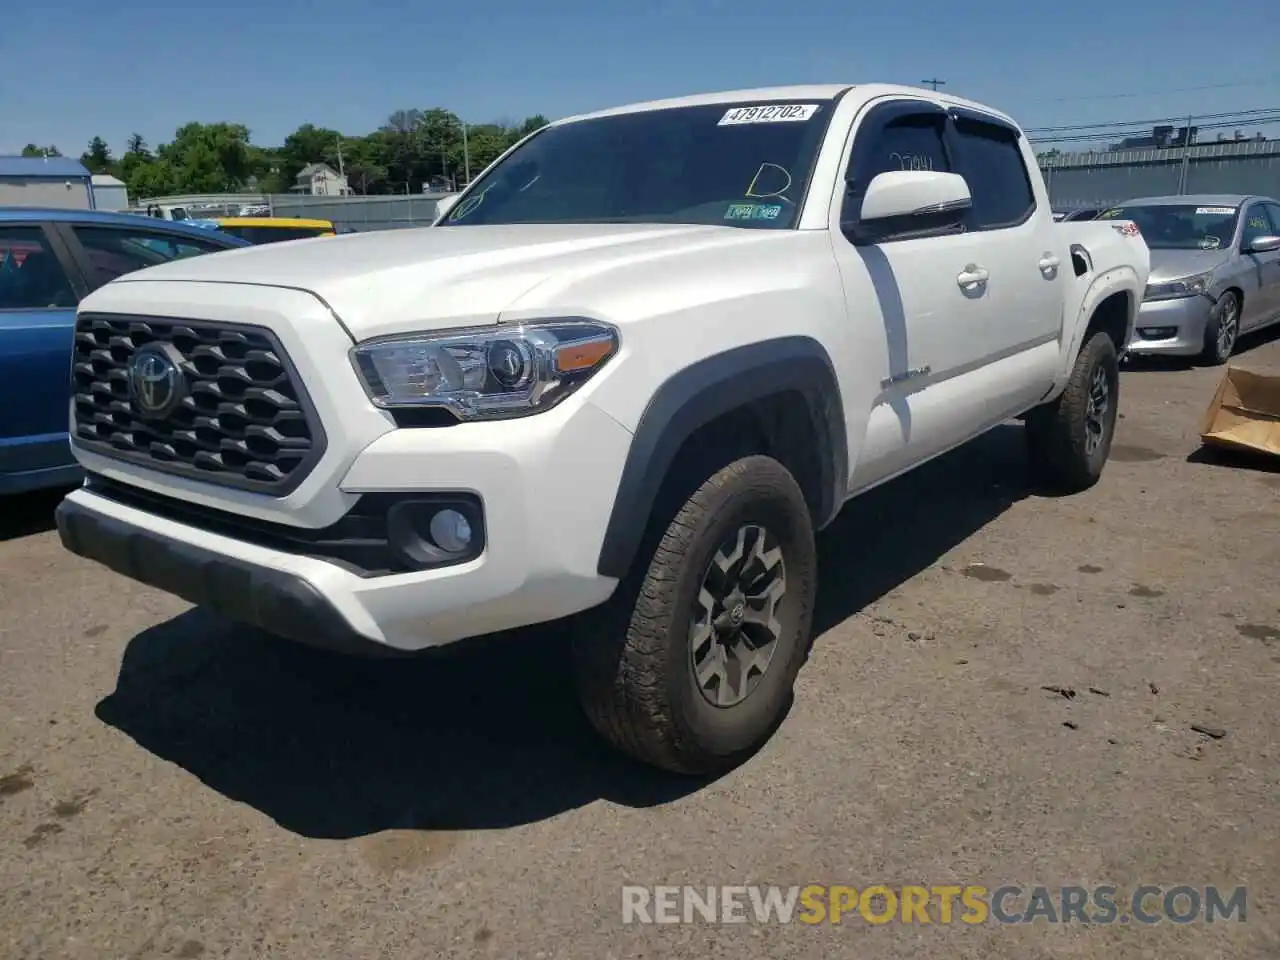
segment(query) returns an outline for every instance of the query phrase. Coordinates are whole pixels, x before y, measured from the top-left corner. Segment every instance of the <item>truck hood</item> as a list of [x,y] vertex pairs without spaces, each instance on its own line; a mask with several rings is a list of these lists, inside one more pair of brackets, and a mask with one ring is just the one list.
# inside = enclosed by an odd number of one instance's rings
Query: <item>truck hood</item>
[[438,329],[496,322],[504,309],[551,275],[579,269],[596,270],[615,262],[672,257],[707,248],[761,242],[780,231],[757,231],[715,226],[631,224],[532,224],[500,226],[437,227],[380,231],[267,244],[174,261],[121,276],[112,285],[133,282],[195,281],[277,286],[307,291],[323,299],[357,340],[406,329]]
[[1151,249],[1150,254],[1151,267],[1149,283],[1155,283],[1177,280],[1210,272],[1229,260],[1229,250],[1175,250]]

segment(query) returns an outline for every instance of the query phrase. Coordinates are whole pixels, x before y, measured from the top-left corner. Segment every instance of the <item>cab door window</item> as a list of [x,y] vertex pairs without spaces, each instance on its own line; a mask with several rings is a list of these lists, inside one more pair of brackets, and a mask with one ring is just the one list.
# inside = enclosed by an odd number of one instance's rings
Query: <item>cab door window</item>
[[1260,237],[1271,235],[1275,232],[1272,226],[1266,210],[1263,203],[1253,203],[1247,210],[1245,214],[1240,249],[1247,250],[1254,240]]
[[868,150],[856,150],[851,160],[850,199],[856,194],[860,201],[872,179],[881,173],[901,170],[918,171],[950,172],[951,168],[943,140],[945,115],[930,113],[904,115],[891,120],[877,131],[871,133],[872,140]]
[[924,223],[871,225],[858,225],[862,202],[872,179],[883,173],[903,171],[953,172],[953,166],[945,141],[946,115],[938,110],[891,106],[889,119],[878,120],[873,113],[857,132],[846,176],[846,190],[842,206],[841,222],[848,230],[856,227],[859,237],[850,236],[856,242],[885,242],[918,234]]

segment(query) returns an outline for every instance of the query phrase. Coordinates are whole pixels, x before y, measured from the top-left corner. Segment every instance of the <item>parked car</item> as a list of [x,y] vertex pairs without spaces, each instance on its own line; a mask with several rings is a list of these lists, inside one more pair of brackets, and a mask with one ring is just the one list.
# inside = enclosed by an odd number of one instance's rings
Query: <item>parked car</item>
[[[809,648],[818,572],[813,532],[831,522],[847,500],[1021,414],[1034,472],[1048,486],[1081,491],[1101,478],[1117,418],[1118,368],[1147,279],[1148,251],[1132,222],[1054,224],[1033,149],[1013,119],[989,107],[926,90],[874,84],[757,89],[641,104],[555,122],[532,134],[474,181],[431,228],[362,233],[338,242],[281,244],[163,266],[100,289],[79,308],[73,442],[89,478],[56,511],[62,542],[75,553],[267,631],[340,650],[398,654],[542,621],[568,617],[580,700],[597,730],[617,747],[660,767],[686,772],[718,771],[748,756],[781,720]],[[156,383],[117,416],[105,392],[116,382]],[[109,364],[88,362],[115,343]]]
[[1151,251],[1151,274],[1129,352],[1134,355],[1195,356],[1208,365],[1222,365],[1231,357],[1240,335],[1280,322],[1280,203],[1270,197],[1246,195],[1189,195],[1138,198],[1102,212],[1101,219],[1128,219],[1138,224]]
[[[157,264],[248,244],[235,237],[208,233],[170,221],[86,210],[0,208],[0,411],[0,495],[76,482],[82,474],[68,443],[67,408],[76,308],[83,297],[119,276]],[[123,383],[116,381],[99,388],[110,390],[118,402],[128,402]],[[106,363],[104,357],[84,357],[84,363]]]
[[334,225],[330,220],[281,217],[236,217],[232,218],[219,218],[214,221],[214,228],[222,232],[232,234],[255,244],[269,243],[323,236],[332,236],[336,234]]

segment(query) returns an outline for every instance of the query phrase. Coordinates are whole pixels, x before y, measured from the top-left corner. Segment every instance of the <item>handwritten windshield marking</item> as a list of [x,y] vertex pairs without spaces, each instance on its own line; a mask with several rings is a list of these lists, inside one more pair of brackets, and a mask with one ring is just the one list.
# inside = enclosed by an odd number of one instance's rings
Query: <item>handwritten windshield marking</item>
[[[788,170],[781,166],[773,163],[766,162],[761,164],[743,196],[759,199],[781,199],[789,203],[794,202],[784,194],[791,187],[793,179]],[[777,189],[764,192],[759,191],[762,186],[767,186],[771,171],[781,175],[786,181]],[[766,184],[761,184],[761,178],[765,178]]]
[[890,160],[897,163],[899,170],[908,171],[932,171],[934,167],[933,158],[927,155],[905,154],[894,152],[889,155]]

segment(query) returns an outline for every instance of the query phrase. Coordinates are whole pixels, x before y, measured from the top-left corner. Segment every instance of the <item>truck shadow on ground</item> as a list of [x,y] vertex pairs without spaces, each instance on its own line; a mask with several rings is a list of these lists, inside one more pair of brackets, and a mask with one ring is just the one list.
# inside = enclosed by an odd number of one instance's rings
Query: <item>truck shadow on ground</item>
[[[461,830],[497,828],[541,820],[602,798],[632,807],[663,804],[701,788],[707,781],[662,775],[614,755],[596,739],[579,712],[571,683],[563,631],[555,624],[458,645],[447,656],[391,661],[354,660],[294,646],[193,610],[135,636],[126,649],[114,692],[97,704],[96,715],[154,754],[185,769],[218,792],[262,812],[287,829],[308,837],[353,838],[391,829]],[[815,626],[825,631],[923,569],[1023,497],[1021,427],[1005,427],[854,502],[820,540],[822,579]]]

